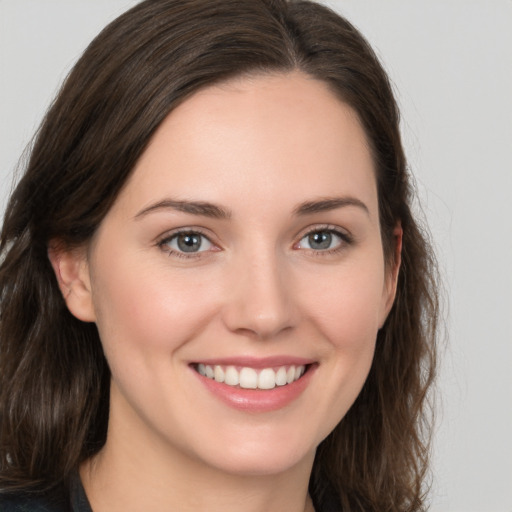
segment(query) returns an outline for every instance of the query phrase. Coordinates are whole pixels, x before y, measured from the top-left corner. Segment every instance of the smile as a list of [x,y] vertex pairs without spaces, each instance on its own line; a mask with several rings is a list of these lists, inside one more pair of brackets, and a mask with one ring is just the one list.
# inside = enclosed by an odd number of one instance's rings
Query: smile
[[210,365],[200,363],[194,366],[195,370],[201,375],[205,377],[230,386],[245,389],[254,389],[267,390],[282,386],[288,385],[300,379],[306,371],[306,365],[289,365],[285,366],[256,369],[251,367],[242,367],[238,368],[234,366]]

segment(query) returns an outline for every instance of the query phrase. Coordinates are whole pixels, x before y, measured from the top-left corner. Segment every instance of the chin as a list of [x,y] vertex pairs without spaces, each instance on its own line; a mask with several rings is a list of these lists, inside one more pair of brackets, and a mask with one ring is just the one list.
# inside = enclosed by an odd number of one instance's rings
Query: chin
[[285,429],[280,428],[276,430],[270,428],[253,430],[249,429],[239,435],[226,432],[227,441],[222,435],[205,450],[196,451],[196,455],[211,467],[215,467],[225,473],[243,476],[257,476],[276,475],[287,472],[303,465],[310,471],[314,458],[318,441],[310,435],[300,435],[300,431],[289,426]]
[[267,453],[248,451],[229,454],[218,461],[216,465],[218,469],[225,473],[241,476],[262,476],[279,475],[291,471],[305,464],[309,469],[314,461],[315,450],[300,453],[291,451],[288,447],[286,450],[274,450],[273,453]]

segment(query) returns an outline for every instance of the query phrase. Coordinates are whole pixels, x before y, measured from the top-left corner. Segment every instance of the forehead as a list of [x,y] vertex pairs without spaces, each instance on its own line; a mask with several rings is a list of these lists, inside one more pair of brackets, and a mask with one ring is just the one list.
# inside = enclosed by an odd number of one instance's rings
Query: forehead
[[177,194],[183,198],[197,198],[198,192],[202,200],[215,202],[244,200],[248,202],[274,199],[282,204],[288,199],[298,201],[298,194],[306,197],[347,194],[356,195],[369,204],[376,196],[373,162],[364,131],[355,112],[336,97],[326,84],[299,72],[282,75],[263,75],[244,77],[204,89],[190,97],[169,114],[156,132],[137,165],[127,187],[137,191],[138,201],[142,203],[154,200],[155,194]]

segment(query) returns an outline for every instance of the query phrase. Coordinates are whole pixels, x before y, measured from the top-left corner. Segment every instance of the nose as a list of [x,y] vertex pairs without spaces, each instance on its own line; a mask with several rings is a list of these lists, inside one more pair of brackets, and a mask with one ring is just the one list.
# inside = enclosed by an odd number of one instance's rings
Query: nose
[[224,322],[230,331],[261,339],[268,339],[276,336],[295,327],[298,322],[298,310],[293,291],[293,281],[285,264],[279,264],[278,258],[274,256],[251,258],[244,262],[239,262],[230,269],[231,274],[228,283],[227,299],[223,313]]

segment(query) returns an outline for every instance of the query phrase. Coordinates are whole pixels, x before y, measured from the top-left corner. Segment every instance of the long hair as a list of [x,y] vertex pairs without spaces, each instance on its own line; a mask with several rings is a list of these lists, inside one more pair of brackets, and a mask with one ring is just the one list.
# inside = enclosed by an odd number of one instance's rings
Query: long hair
[[337,427],[318,447],[309,488],[316,504],[334,494],[345,511],[415,511],[424,509],[424,479],[427,470],[430,417],[427,391],[434,376],[436,323],[438,315],[434,259],[427,238],[411,213],[412,191],[399,131],[399,112],[386,74],[368,43],[350,23],[327,8],[309,1],[261,0],[145,0],[107,26],[89,46],[71,72],[38,131],[26,170],[7,206],[0,243],[0,489],[49,489],[65,481],[82,462],[99,451],[105,442],[108,419],[110,374],[95,325],[79,321],[68,312],[47,256],[49,242],[56,239],[70,248],[86,245],[113,204],[159,125],[178,104],[200,89],[245,74],[300,71],[327,83],[333,92],[359,115],[372,152],[378,189],[379,211],[385,259],[390,266],[394,257],[393,230],[399,221],[403,229],[402,260],[395,303],[378,336],[373,364],[361,394]]

